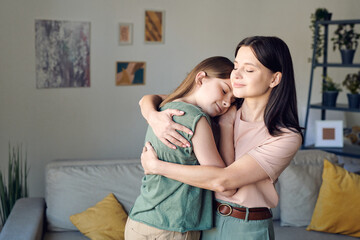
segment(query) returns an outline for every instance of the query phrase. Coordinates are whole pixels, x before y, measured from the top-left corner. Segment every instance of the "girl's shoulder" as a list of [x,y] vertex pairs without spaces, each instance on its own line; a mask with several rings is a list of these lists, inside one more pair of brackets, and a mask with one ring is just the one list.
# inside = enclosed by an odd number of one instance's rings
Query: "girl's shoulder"
[[184,115],[180,116],[175,116],[173,117],[174,121],[180,123],[184,125],[188,125],[188,124],[192,125],[197,123],[197,122],[201,117],[205,117],[209,123],[210,125],[211,123],[211,118],[205,113],[197,106],[185,102],[177,101],[173,101],[175,102],[170,102],[164,105],[160,110],[163,111],[167,109],[175,109],[179,110],[184,111]]

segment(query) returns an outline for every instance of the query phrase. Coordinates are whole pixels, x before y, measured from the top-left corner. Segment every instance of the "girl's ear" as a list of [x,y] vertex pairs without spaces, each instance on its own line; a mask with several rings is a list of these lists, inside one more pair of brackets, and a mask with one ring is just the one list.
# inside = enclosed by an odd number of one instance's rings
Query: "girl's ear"
[[274,88],[275,87],[281,82],[282,74],[281,72],[276,72],[273,76],[273,78],[270,84],[270,88]]
[[203,71],[201,71],[197,73],[195,79],[196,84],[202,85],[203,81],[203,80],[206,76],[206,73]]

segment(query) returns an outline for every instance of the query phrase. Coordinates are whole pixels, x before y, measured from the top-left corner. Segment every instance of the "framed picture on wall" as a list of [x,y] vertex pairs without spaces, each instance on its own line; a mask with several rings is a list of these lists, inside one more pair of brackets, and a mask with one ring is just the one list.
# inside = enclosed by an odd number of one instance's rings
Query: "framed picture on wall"
[[165,11],[147,10],[145,12],[145,34],[144,32],[145,39],[145,43],[164,43],[164,29]]
[[119,61],[117,62],[116,63],[116,76],[115,78],[116,86],[129,85],[141,85],[145,84],[145,76],[146,62],[130,62],[132,61],[124,62]]
[[119,32],[118,41],[119,45],[131,45],[133,41],[133,24],[131,23],[119,23]]
[[35,20],[35,44],[36,66],[36,85],[38,89],[57,88],[69,88],[90,87],[90,22],[67,21],[49,20]]
[[343,121],[339,120],[319,120],[315,122],[316,126],[316,130],[315,147],[335,147],[342,148],[343,146]]

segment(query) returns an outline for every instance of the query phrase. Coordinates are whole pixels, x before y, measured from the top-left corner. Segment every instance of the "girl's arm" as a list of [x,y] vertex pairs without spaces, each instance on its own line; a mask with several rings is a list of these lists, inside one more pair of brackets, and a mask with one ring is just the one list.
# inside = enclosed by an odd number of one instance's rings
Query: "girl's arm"
[[149,142],[147,142],[141,155],[141,160],[146,174],[157,174],[197,187],[211,190],[222,193],[231,190],[235,190],[243,186],[269,178],[266,172],[261,167],[250,155],[246,154],[229,166],[225,168],[215,166],[183,165],[161,161],[157,157],[156,153]]
[[176,145],[180,147],[187,147],[191,144],[180,134],[176,130],[185,132],[191,134],[193,134],[191,130],[180,124],[174,122],[172,118],[175,115],[180,116],[184,114],[182,111],[174,109],[168,109],[162,112],[158,112],[158,107],[163,100],[167,95],[145,95],[139,102],[141,113],[153,130],[155,135],[159,138],[160,141],[170,148],[176,149]]
[[[201,117],[199,121],[197,122],[196,126],[196,130],[191,140],[193,146],[193,150],[196,157],[199,162],[201,166],[211,166],[223,168],[226,167],[217,149],[210,124],[205,117]],[[222,192],[222,195],[227,196],[232,196],[236,191],[236,189]]]
[[222,158],[226,165],[227,166],[231,165],[235,160],[234,138],[234,125],[236,113],[236,107],[232,106],[228,111],[219,118],[220,134],[219,150]]

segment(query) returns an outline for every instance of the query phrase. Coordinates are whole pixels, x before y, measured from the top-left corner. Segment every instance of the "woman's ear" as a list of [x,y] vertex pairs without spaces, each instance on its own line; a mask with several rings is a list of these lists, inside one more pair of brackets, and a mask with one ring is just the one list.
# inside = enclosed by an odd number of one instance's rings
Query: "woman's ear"
[[206,76],[206,73],[203,71],[199,71],[196,75],[195,80],[196,84],[202,85],[203,81],[203,80]]
[[282,74],[281,72],[276,72],[273,76],[273,78],[270,84],[270,87],[273,88],[275,87],[281,82]]

